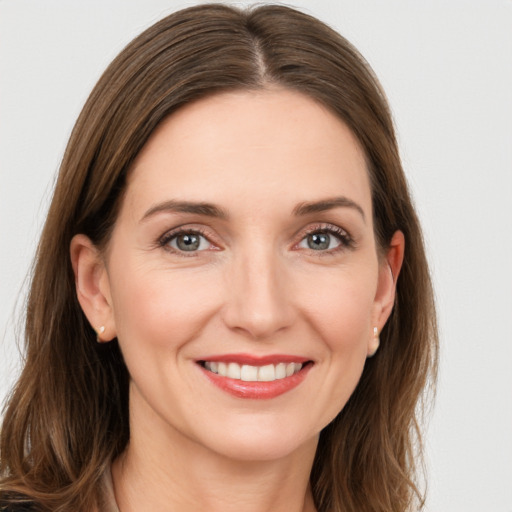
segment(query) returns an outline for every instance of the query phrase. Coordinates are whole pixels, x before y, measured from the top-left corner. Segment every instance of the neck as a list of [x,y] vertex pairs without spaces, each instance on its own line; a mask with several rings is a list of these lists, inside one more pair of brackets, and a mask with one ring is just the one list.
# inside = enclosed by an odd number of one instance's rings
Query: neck
[[116,498],[120,512],[151,510],[185,512],[201,510],[216,512],[315,512],[309,483],[309,478],[317,443],[316,438],[301,445],[292,453],[276,459],[267,456],[264,460],[239,460],[215,452],[172,429],[159,430],[153,421],[132,421],[130,442],[125,452],[111,465]]

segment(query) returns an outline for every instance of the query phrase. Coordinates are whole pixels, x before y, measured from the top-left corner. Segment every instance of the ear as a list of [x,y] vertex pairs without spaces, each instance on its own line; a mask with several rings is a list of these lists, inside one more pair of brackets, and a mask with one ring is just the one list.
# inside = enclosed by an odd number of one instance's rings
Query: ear
[[389,317],[392,311],[394,304],[396,292],[396,284],[403,262],[405,246],[405,239],[402,231],[396,231],[393,236],[384,256],[381,260],[379,266],[379,270],[378,283],[374,303],[374,315],[372,329],[376,328],[376,333],[372,332],[371,339],[368,346],[368,356],[373,355],[378,348],[379,343],[379,339],[378,335],[381,331]]
[[70,255],[75,278],[75,282],[77,297],[83,311],[97,335],[98,342],[104,342],[109,341],[116,337],[116,333],[108,273],[104,260],[100,252],[87,236],[80,234],[73,237],[70,246]]

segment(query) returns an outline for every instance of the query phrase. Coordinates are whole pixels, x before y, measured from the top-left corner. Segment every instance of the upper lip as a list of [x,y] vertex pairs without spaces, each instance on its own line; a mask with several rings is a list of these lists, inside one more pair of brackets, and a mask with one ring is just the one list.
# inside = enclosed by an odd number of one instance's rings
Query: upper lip
[[308,358],[296,355],[284,354],[254,355],[248,354],[234,353],[236,354],[229,354],[213,355],[198,359],[197,362],[202,362],[206,361],[211,362],[223,362],[227,363],[232,362],[241,365],[262,366],[270,364],[289,363],[305,363],[312,360]]

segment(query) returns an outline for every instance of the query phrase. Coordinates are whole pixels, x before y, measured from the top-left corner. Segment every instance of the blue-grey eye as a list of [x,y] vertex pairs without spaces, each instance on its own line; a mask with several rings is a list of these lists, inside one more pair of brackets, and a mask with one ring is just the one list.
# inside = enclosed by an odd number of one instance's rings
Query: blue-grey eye
[[299,247],[311,249],[317,251],[323,251],[333,249],[339,246],[341,242],[339,238],[327,232],[315,232],[309,234],[300,242]]
[[185,252],[189,252],[205,250],[209,247],[209,242],[205,238],[205,237],[197,233],[190,232],[188,233],[181,233],[176,235],[169,241],[169,245],[174,249]]

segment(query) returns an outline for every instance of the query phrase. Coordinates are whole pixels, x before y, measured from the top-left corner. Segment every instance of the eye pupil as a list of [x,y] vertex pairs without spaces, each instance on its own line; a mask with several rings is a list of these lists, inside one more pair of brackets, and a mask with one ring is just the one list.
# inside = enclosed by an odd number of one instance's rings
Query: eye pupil
[[329,248],[330,240],[330,235],[323,233],[315,233],[308,235],[307,239],[308,247],[314,250],[323,250]]
[[200,245],[200,236],[193,234],[182,234],[177,237],[176,242],[178,248],[183,251],[193,251],[198,249]]

